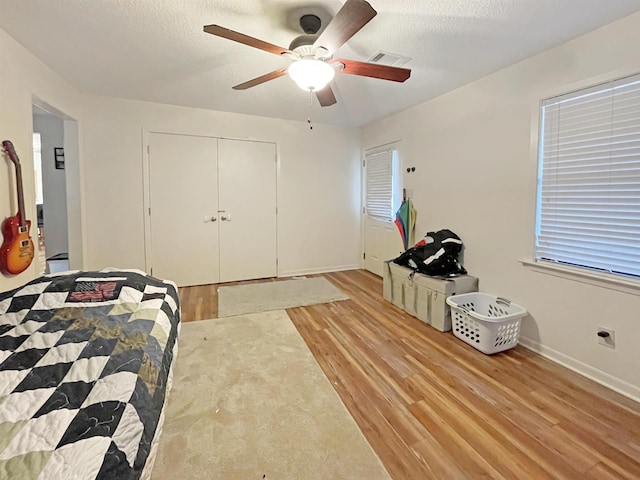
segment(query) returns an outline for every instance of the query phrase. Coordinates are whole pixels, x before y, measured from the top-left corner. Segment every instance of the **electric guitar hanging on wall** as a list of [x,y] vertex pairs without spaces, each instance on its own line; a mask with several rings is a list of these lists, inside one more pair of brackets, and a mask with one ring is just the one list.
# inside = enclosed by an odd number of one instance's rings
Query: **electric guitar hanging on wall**
[[12,274],[18,274],[26,270],[31,263],[34,257],[34,245],[29,233],[31,226],[31,220],[26,220],[25,213],[21,169],[20,163],[12,142],[5,139],[2,143],[2,147],[9,158],[14,164],[16,172],[16,183],[18,198],[18,213],[5,219],[1,229],[4,240],[0,249],[0,269],[3,273]]

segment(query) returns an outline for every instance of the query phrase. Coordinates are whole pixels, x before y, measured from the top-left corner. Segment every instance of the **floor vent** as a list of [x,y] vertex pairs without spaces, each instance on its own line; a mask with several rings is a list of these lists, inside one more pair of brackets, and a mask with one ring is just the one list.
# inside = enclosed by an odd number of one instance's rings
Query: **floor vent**
[[378,51],[371,57],[368,60],[369,63],[381,64],[389,66],[393,66],[398,67],[403,65],[412,60],[410,57],[403,56],[398,54],[382,51]]

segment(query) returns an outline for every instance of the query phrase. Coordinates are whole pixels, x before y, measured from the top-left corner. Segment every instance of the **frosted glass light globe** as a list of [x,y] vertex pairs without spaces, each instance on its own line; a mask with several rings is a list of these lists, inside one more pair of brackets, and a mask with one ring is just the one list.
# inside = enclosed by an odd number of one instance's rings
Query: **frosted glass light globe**
[[301,59],[291,64],[288,69],[288,74],[297,84],[300,88],[306,91],[315,91],[320,90],[326,86],[334,77],[335,71],[333,67],[324,61],[313,59]]

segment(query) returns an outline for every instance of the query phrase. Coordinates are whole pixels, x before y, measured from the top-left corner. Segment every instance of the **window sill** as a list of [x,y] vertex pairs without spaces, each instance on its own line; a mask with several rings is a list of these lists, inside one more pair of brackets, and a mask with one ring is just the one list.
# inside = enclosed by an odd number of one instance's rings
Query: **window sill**
[[523,259],[519,261],[526,267],[534,271],[545,274],[551,275],[570,280],[576,281],[640,296],[640,281],[622,278],[618,276],[602,273],[595,273],[572,267],[558,265],[548,262],[541,262],[533,260]]

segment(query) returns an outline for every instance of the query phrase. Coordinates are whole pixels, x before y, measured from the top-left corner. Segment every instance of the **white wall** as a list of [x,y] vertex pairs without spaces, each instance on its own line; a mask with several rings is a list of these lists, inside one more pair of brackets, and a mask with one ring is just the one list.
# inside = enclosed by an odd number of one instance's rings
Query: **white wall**
[[77,120],[67,119],[64,122],[64,138],[65,168],[67,203],[68,246],[69,260],[69,268],[73,270],[81,270],[84,266],[83,204],[81,200],[81,194],[83,190],[81,157],[80,152],[80,132]]
[[[354,268],[360,266],[360,143],[359,130],[315,124],[311,131],[306,122],[296,122],[120,99],[94,97],[87,100],[83,116],[84,186],[88,194],[85,204],[86,220],[86,267],[91,268],[113,266],[145,269],[143,191],[143,131],[153,131],[268,141],[277,143],[279,158],[278,199],[278,238],[279,272],[281,276]],[[260,242],[260,232],[256,232],[255,241]]]
[[[72,118],[79,119],[82,96],[78,93],[65,81],[0,29],[0,109],[0,130],[1,140],[8,139],[12,141],[20,158],[22,166],[27,218],[32,220],[31,237],[37,239],[37,231],[32,144],[32,104],[34,95]],[[0,154],[0,220],[16,213],[17,209],[13,169],[9,161]],[[18,275],[0,275],[0,292],[19,286],[38,275],[35,260],[28,270]],[[78,157],[73,158],[67,157],[67,169],[71,168],[75,177],[80,178]],[[71,189],[70,193],[73,203],[80,206],[79,184],[75,183],[75,189]],[[69,251],[70,255],[81,253]],[[77,219],[78,227],[81,219]]]
[[[405,187],[413,190],[418,214],[417,237],[432,229],[449,228],[460,235],[465,243],[465,265],[471,274],[479,277],[481,290],[506,297],[528,309],[530,316],[523,323],[523,341],[536,350],[640,400],[640,359],[638,355],[640,296],[540,273],[523,266],[518,260],[532,257],[535,211],[537,112],[539,99],[569,90],[590,79],[592,83],[611,77],[640,71],[640,57],[636,48],[640,43],[640,14],[636,14],[435,99],[362,128],[364,148],[402,138],[404,151],[404,166],[416,166],[416,173],[404,174]],[[596,331],[598,324],[616,329],[616,350],[598,345]]]
[[33,131],[41,134],[41,150],[44,209],[44,232],[47,258],[59,253],[68,253],[68,242],[67,203],[65,169],[55,169],[54,148],[64,148],[64,121],[52,115],[42,115],[38,114],[33,117]]

